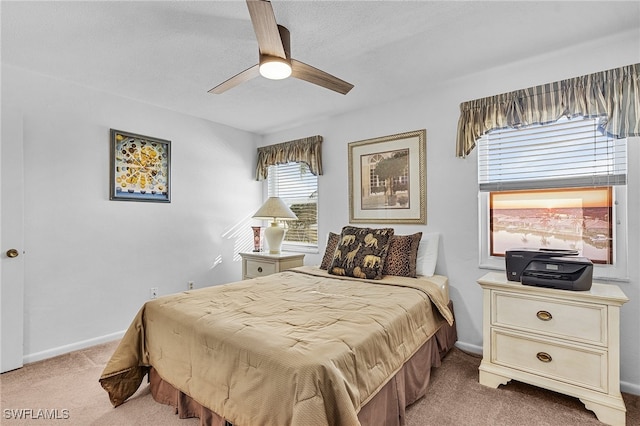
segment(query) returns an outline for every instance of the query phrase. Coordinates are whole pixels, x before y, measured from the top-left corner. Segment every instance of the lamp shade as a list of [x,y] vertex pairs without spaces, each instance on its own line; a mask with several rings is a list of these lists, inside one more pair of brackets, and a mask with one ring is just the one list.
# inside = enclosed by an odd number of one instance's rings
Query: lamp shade
[[269,197],[267,200],[253,216],[253,218],[258,219],[277,221],[278,220],[296,220],[298,219],[294,212],[278,197]]
[[271,220],[270,226],[265,229],[265,237],[271,254],[279,254],[286,231],[283,227],[279,226],[278,220],[298,220],[297,216],[291,210],[279,197],[269,197],[265,203],[261,207],[252,217],[256,219]]

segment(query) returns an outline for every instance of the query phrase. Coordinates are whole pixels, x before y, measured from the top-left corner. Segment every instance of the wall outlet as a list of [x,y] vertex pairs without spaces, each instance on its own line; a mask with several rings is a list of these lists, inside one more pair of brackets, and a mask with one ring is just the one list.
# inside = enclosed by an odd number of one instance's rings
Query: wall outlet
[[154,299],[158,297],[158,288],[156,287],[154,287],[149,289],[149,295],[150,299]]
[[188,281],[188,290],[193,290],[194,286],[194,282],[192,281]]

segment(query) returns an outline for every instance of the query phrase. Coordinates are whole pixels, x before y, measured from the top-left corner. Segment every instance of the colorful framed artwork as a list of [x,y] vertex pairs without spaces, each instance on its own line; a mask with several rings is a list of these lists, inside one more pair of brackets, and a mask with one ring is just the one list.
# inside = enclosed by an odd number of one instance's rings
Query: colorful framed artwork
[[349,201],[350,223],[386,223],[409,224],[426,224],[426,129],[349,143],[348,148],[349,174]]
[[170,179],[171,141],[110,129],[110,200],[164,202],[170,202]]

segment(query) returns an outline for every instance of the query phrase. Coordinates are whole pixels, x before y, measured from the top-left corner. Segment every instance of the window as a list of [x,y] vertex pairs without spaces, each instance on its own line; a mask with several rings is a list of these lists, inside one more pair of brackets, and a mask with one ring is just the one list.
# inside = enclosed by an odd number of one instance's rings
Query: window
[[367,195],[372,195],[380,193],[384,194],[386,192],[386,188],[384,185],[384,181],[381,181],[379,177],[375,172],[376,165],[385,158],[381,154],[375,154],[370,156],[369,163],[369,194]]
[[318,191],[317,176],[313,175],[305,163],[289,162],[290,163],[269,166],[267,182],[268,188],[268,196],[278,196],[286,203],[297,216],[298,220],[284,222],[287,230],[283,244],[283,250],[298,251],[317,248],[318,242],[318,217],[317,210]]
[[603,132],[598,119],[585,119],[578,117],[571,119],[564,118],[553,123],[516,129],[511,128],[491,131],[478,140],[478,176],[480,195],[480,216],[481,266],[503,268],[505,250],[517,248],[540,248],[573,249],[594,262],[594,277],[623,280],[627,274],[626,190],[627,160],[626,139],[613,139]]
[[578,250],[581,255],[588,258],[594,263],[611,265],[613,262],[612,187],[598,187],[596,188],[573,188],[567,189],[490,192],[490,232],[489,239],[491,256],[505,256],[505,251],[514,247],[531,248],[546,248]]

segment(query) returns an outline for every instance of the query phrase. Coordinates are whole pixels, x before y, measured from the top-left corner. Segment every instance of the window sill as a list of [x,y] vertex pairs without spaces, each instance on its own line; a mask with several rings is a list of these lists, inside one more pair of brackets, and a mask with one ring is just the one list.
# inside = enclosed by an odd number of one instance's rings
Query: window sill
[[282,247],[282,251],[304,253],[315,254],[319,253],[319,249],[318,246],[310,246],[293,244],[289,244],[283,243]]

